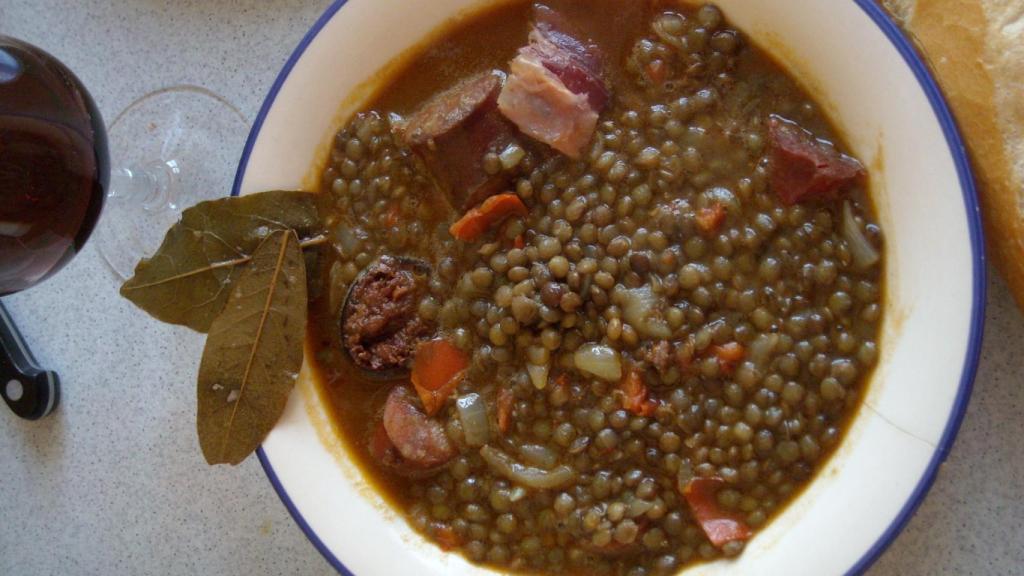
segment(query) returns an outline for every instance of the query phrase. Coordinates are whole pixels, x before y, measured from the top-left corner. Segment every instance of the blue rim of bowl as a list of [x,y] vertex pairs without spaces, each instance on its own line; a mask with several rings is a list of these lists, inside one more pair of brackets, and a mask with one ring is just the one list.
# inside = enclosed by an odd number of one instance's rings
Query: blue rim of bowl
[[[927,97],[940,124],[956,166],[965,207],[974,269],[972,273],[973,295],[969,339],[957,394],[942,436],[925,471],[911,495],[891,523],[875,542],[849,570],[846,574],[863,574],[893,542],[923,501],[935,480],[938,469],[948,456],[965,415],[979,361],[983,330],[986,295],[986,261],[980,213],[971,166],[960,132],[947,104],[927,65],[923,62],[910,42],[887,13],[872,0],[853,0],[881,30],[897,50],[911,69]],[[282,86],[298,61],[323,28],[345,4],[348,0],[335,0],[311,27],[288,59],[272,86],[255,120],[244,148],[230,195],[238,195],[254,144]],[[280,481],[264,450],[261,446],[256,453],[270,482],[296,523],[315,547],[335,570],[346,576],[354,576],[323,542],[302,516]]]

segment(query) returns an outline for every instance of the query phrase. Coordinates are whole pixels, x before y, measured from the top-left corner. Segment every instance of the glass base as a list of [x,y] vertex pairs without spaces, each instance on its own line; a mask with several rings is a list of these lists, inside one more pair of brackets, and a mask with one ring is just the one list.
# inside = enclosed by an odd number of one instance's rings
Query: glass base
[[107,131],[113,167],[109,192],[93,243],[112,270],[123,280],[132,275],[139,260],[151,256],[159,246],[168,228],[178,220],[182,210],[202,201],[223,197],[230,193],[239,158],[248,130],[248,123],[239,110],[221,97],[203,88],[191,86],[177,86],[150,93],[135,101],[113,120]]

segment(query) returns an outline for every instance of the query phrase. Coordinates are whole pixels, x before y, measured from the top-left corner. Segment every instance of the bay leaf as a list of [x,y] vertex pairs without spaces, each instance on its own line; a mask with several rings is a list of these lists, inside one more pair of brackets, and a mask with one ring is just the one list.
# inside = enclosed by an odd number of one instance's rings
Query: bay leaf
[[254,251],[267,236],[276,231],[291,229],[296,231],[304,244],[310,244],[323,231],[317,208],[317,194],[297,191],[270,191],[237,197],[229,197],[200,203],[184,211],[179,222],[170,228],[157,252],[137,265],[134,276],[121,287],[120,294],[159,320],[169,323],[183,325],[204,333],[224,307],[232,285],[240,271],[240,266],[248,262]]
[[292,230],[272,232],[258,247],[233,287],[223,312],[212,322],[202,356],[197,382],[198,400],[197,431],[204,456],[209,464],[225,463],[237,464],[255,450],[279,419],[302,365],[307,312],[307,297],[304,261],[298,238]]

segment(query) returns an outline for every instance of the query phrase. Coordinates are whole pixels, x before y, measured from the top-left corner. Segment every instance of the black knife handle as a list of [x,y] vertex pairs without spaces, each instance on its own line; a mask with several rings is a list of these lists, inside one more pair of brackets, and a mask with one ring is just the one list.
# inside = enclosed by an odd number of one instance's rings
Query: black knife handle
[[32,354],[5,307],[0,303],[0,362],[0,395],[13,412],[20,417],[29,420],[37,420],[49,414],[56,408],[59,398],[59,378],[55,372],[41,369],[37,364]]

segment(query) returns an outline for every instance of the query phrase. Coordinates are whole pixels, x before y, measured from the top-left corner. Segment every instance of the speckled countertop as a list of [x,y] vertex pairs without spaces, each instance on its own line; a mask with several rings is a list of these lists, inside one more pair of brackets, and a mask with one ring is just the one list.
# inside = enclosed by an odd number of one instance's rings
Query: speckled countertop
[[[0,409],[0,575],[53,575],[332,574],[331,570],[286,513],[254,457],[236,468],[206,466],[197,447],[194,430],[194,380],[202,339],[189,331],[155,323],[117,296],[117,281],[89,246],[66,270],[36,289],[4,300],[41,363],[59,372],[64,383],[62,404],[53,417],[29,424]],[[251,121],[288,54],[327,4],[325,0],[0,0],[0,31],[46,48],[74,70],[88,87],[108,121],[138,96],[163,87],[184,83],[205,86],[231,100]],[[958,440],[927,499],[906,529],[871,571],[872,575],[1024,575],[1024,318],[1014,307],[1003,283],[992,275],[984,350],[972,401]],[[225,136],[224,145],[240,152],[243,135]]]

